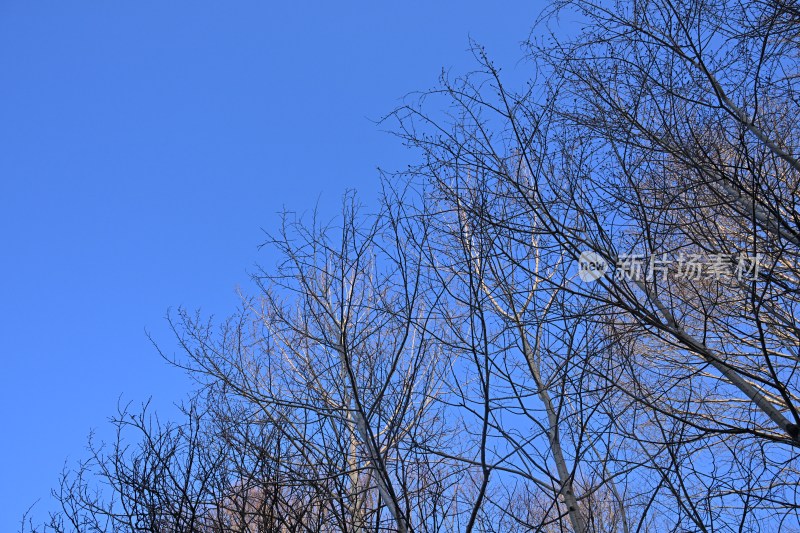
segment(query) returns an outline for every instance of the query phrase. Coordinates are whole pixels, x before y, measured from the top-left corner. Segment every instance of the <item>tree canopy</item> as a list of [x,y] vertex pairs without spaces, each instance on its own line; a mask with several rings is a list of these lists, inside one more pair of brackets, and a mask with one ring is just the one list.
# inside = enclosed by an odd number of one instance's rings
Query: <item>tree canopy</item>
[[[522,89],[511,89],[484,50],[475,42],[476,72],[458,78],[443,77],[438,89],[410,98],[384,120],[423,162],[403,172],[382,175],[383,193],[377,202],[362,204],[352,192],[345,195],[340,216],[330,224],[286,214],[268,242],[282,261],[256,275],[259,293],[243,297],[240,311],[219,324],[182,310],[170,318],[181,352],[164,356],[196,378],[198,392],[185,407],[185,420],[163,424],[145,408],[122,407],[116,419],[117,442],[93,445],[88,459],[64,473],[55,494],[63,508],[44,525],[26,524],[35,531],[576,531],[800,531],[800,397],[800,221],[799,98],[800,8],[795,1],[640,0],[606,3],[578,0],[552,3],[523,47],[532,78]],[[567,11],[580,16],[581,30],[570,39],[558,39],[546,29]]]

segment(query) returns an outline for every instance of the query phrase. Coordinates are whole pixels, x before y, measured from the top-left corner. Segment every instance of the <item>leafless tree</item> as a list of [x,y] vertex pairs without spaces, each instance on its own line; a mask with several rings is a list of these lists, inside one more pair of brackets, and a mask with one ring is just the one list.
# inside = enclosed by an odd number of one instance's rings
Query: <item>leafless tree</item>
[[[184,316],[179,329],[190,360],[185,364],[195,374],[207,377],[209,384],[220,383],[258,409],[282,434],[310,474],[298,481],[308,484],[333,483],[329,496],[337,530],[375,529],[404,531],[443,527],[447,518],[445,510],[428,504],[443,496],[441,481],[443,459],[431,464],[418,445],[442,437],[433,403],[438,383],[440,352],[427,336],[428,311],[422,294],[421,264],[410,241],[412,229],[424,232],[424,226],[410,227],[396,205],[373,217],[359,215],[357,203],[348,197],[337,233],[312,221],[308,226],[286,217],[279,236],[269,240],[284,258],[275,270],[264,270],[258,279],[263,295],[247,304],[249,334],[241,322],[219,340],[211,341],[206,329]],[[428,513],[435,509],[438,515],[429,521]]]
[[[576,503],[604,492],[619,500],[620,519],[613,528],[732,529],[785,526],[797,523],[798,377],[798,165],[794,148],[797,136],[797,45],[796,6],[792,3],[764,3],[638,1],[626,3],[565,2],[554,6],[550,18],[573,8],[585,21],[584,31],[570,42],[532,36],[528,50],[539,77],[521,91],[510,90],[480,46],[474,50],[484,71],[463,79],[443,80],[442,89],[397,112],[401,137],[424,152],[427,161],[414,174],[430,184],[463,220],[468,239],[492,250],[480,258],[488,274],[480,279],[488,299],[518,335],[519,350],[528,360],[538,332],[557,336],[564,344],[545,343],[541,361],[561,361],[562,382],[575,386],[574,398],[597,398],[596,410],[579,403],[585,442],[570,444],[571,458],[558,459],[559,441],[531,444],[552,454],[561,488],[575,492],[578,478],[584,479]],[[599,254],[613,269],[591,285],[575,280],[575,264],[585,250]],[[592,530],[591,516],[567,501],[573,530]],[[703,256],[704,275],[687,276],[678,260]],[[546,383],[536,365],[528,366],[546,413]],[[641,273],[626,270],[625,258],[640,258]],[[577,350],[586,357],[576,358],[574,338],[592,339]],[[522,318],[529,304],[533,317]]]
[[[607,3],[578,0],[553,3],[537,24],[525,48],[533,77],[522,89],[510,89],[481,46],[473,47],[480,71],[451,80],[393,113],[399,135],[424,157],[409,173],[386,177],[380,209],[369,215],[348,195],[341,216],[331,225],[287,215],[269,244],[282,260],[256,276],[261,294],[244,297],[241,312],[217,327],[181,310],[171,321],[183,351],[170,359],[196,378],[200,389],[183,426],[160,426],[123,410],[115,423],[143,437],[135,449],[121,438],[111,448],[93,447],[92,459],[64,477],[58,495],[64,510],[50,521],[54,530],[253,531],[775,531],[799,531],[800,372],[800,234],[797,83],[800,10],[795,1],[655,0]],[[548,26],[567,13],[581,21],[582,30],[570,40],[548,34]],[[576,276],[585,251],[609,266],[593,279]],[[106,495],[93,491],[95,474],[108,486]]]

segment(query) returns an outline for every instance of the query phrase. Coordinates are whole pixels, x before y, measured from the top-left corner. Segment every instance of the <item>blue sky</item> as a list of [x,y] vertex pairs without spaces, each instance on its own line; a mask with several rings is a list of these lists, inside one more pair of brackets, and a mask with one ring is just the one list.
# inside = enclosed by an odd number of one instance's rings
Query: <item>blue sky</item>
[[0,0],[0,390],[0,411],[5,435],[0,442],[0,531],[15,531],[22,512],[40,497],[39,513],[48,509],[48,494],[66,460],[82,459],[90,429],[105,437],[118,400],[140,402],[150,397],[164,414],[190,390],[186,376],[166,365],[145,336],[148,330],[168,353],[176,348],[163,320],[168,308],[183,306],[219,316],[230,314],[237,305],[236,286],[247,288],[254,263],[270,264],[270,258],[257,247],[283,207],[304,212],[318,204],[323,212],[336,212],[344,190],[354,187],[368,204],[377,192],[378,168],[402,169],[413,155],[371,121],[393,109],[407,92],[433,87],[442,68],[464,73],[475,66],[467,49],[470,36],[486,46],[491,56],[514,77],[526,75],[519,48],[543,2],[301,2],[281,4],[243,1],[227,2],[40,2]]

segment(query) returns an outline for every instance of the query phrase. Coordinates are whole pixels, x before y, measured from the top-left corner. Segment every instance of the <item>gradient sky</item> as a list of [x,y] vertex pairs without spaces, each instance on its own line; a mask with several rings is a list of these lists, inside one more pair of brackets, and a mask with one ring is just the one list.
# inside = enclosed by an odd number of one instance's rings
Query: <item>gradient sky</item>
[[144,1],[118,2],[0,0],[0,412],[4,434],[0,442],[0,531],[16,531],[23,511],[39,498],[38,515],[50,508],[49,492],[65,462],[83,459],[89,430],[108,437],[108,420],[119,400],[141,402],[150,398],[164,415],[190,391],[187,377],[164,363],[146,336],[148,330],[167,353],[176,349],[163,320],[168,308],[182,306],[218,316],[230,314],[237,306],[236,286],[247,289],[255,263],[269,264],[271,259],[257,249],[281,209],[337,211],[344,190],[355,187],[366,204],[376,197],[378,168],[403,169],[412,154],[372,122],[395,107],[407,92],[434,87],[442,67],[461,74],[476,66],[467,50],[469,36],[484,44],[495,62],[512,76],[524,78],[530,65],[519,64],[520,47],[543,3],[539,1],[363,2]]

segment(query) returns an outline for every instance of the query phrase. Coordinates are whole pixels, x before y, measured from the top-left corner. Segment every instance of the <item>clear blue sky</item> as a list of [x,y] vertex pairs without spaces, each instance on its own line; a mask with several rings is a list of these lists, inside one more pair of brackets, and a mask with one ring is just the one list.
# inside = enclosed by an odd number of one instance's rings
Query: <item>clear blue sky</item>
[[236,308],[236,285],[247,287],[255,262],[271,263],[257,248],[281,208],[336,210],[346,188],[357,188],[368,203],[375,196],[378,168],[404,168],[410,154],[394,139],[370,122],[391,110],[407,92],[433,87],[443,66],[458,74],[475,67],[467,50],[469,35],[486,46],[491,56],[513,76],[525,76],[519,46],[543,4],[536,1],[293,2],[237,1],[43,2],[0,0],[0,363],[0,410],[3,436],[0,445],[0,531],[15,531],[24,508],[41,497],[40,512],[48,508],[48,496],[65,461],[83,458],[86,438],[92,427],[103,437],[119,397],[137,402],[150,398],[166,412],[189,391],[186,377],[163,362],[144,334],[148,329],[168,352],[175,347],[162,319],[169,307],[183,306],[224,317]]

